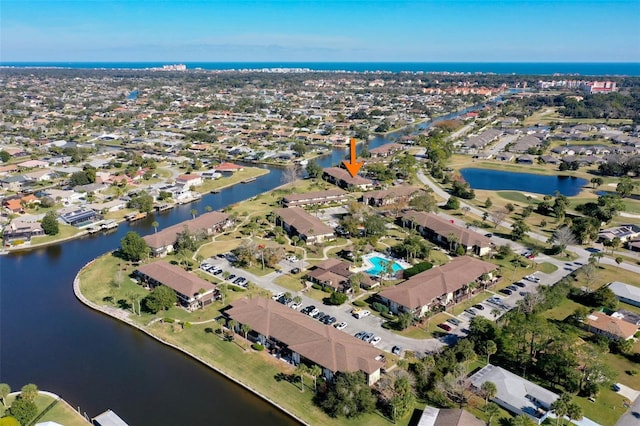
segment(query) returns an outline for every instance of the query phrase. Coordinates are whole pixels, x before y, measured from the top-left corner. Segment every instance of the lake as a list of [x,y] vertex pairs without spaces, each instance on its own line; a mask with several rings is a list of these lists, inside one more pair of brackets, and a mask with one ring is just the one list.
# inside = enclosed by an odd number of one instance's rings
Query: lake
[[558,176],[534,174],[475,168],[466,168],[460,170],[461,175],[469,184],[473,189],[490,190],[511,190],[548,195],[552,195],[557,191],[566,196],[574,196],[580,193],[583,187],[589,183],[586,179],[569,176]]

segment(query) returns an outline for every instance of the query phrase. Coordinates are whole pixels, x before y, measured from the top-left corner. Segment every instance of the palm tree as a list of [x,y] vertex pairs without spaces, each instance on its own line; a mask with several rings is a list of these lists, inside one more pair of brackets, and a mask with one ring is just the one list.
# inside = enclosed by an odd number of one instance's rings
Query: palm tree
[[486,404],[484,408],[485,413],[489,416],[489,417],[487,422],[488,426],[491,426],[491,422],[493,417],[499,414],[500,407],[495,403],[491,402],[487,404]]
[[244,336],[245,340],[249,339],[248,338],[248,334],[251,330],[251,327],[247,324],[242,324],[240,328],[242,333]]
[[159,225],[160,224],[156,221],[153,221],[152,224],[151,224],[154,229],[154,232],[157,233],[157,229]]
[[495,384],[496,383],[490,382],[492,381],[487,381],[482,384],[481,388],[481,392],[484,396],[485,400],[485,406],[488,402],[488,400],[492,399],[496,396],[497,392],[497,388]]
[[308,373],[308,369],[306,365],[302,363],[301,363],[296,367],[296,371],[299,376],[300,376],[301,384],[301,392],[304,392],[304,375]]
[[322,369],[319,365],[315,364],[314,365],[310,367],[308,373],[313,377],[314,381],[314,392],[317,392],[317,379],[322,373]]
[[221,317],[216,320],[217,324],[219,324],[220,336],[222,340],[223,337],[223,328],[226,321],[224,317]]
[[228,326],[229,330],[233,333],[229,336],[233,339],[233,334],[235,334],[237,326],[238,326],[239,322],[233,319],[228,322]]
[[485,344],[485,350],[487,354],[487,364],[491,363],[490,362],[490,356],[496,353],[497,351],[497,347],[496,343],[492,340],[488,340]]
[[582,408],[576,403],[572,401],[568,404],[567,409],[567,416],[568,416],[570,420],[578,420],[582,419],[583,415],[582,412]]
[[553,412],[556,416],[556,426],[561,418],[568,414],[568,405],[571,400],[571,395],[567,393],[563,393],[557,400],[552,403],[550,407]]

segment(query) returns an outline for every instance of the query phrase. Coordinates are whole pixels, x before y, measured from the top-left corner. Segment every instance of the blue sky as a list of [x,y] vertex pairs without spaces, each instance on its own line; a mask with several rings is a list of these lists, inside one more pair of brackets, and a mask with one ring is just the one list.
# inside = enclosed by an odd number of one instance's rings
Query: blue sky
[[478,62],[640,62],[640,0],[556,0],[509,1],[477,0],[366,1],[360,0],[320,1],[266,0],[259,1],[239,0],[0,0],[0,61],[161,61],[170,62],[281,61]]

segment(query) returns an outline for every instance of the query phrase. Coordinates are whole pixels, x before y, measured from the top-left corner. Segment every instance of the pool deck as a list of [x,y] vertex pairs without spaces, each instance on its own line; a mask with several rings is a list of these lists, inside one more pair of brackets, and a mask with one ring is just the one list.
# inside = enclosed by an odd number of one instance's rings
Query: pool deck
[[374,252],[364,255],[362,258],[362,267],[352,269],[356,272],[366,272],[371,269],[375,268],[375,265],[371,262],[370,258],[374,257],[378,257],[386,260],[391,261],[398,265],[401,268],[397,271],[406,269],[412,266],[410,264],[399,259],[392,258],[388,256],[378,252]]

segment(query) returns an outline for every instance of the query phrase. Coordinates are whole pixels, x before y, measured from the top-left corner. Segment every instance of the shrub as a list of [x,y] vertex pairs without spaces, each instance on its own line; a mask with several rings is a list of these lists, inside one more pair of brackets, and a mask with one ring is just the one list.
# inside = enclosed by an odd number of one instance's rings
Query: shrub
[[188,322],[184,322],[183,324],[183,328],[190,328],[192,327],[192,323]]
[[381,316],[389,320],[394,321],[398,318],[390,312],[381,312]]
[[262,351],[266,348],[263,345],[257,342],[256,342],[251,345],[251,346],[254,350],[258,351]]
[[339,292],[333,292],[329,298],[328,297],[328,302],[333,305],[340,305],[346,302],[348,297],[345,293]]
[[167,317],[164,317],[162,321],[166,323],[170,323],[170,324],[175,322],[175,320],[171,318]]
[[315,282],[312,286],[312,288],[318,290],[322,290],[322,286],[316,283]]
[[375,302],[371,305],[374,310],[383,314],[387,313],[389,312],[389,308],[384,304],[379,302]]
[[359,307],[365,307],[367,306],[366,302],[365,302],[361,300],[357,300],[351,303],[354,304],[352,305]]
[[403,273],[404,278],[407,279],[419,273],[427,270],[432,268],[433,266],[434,265],[429,262],[421,262],[409,268],[404,270]]

